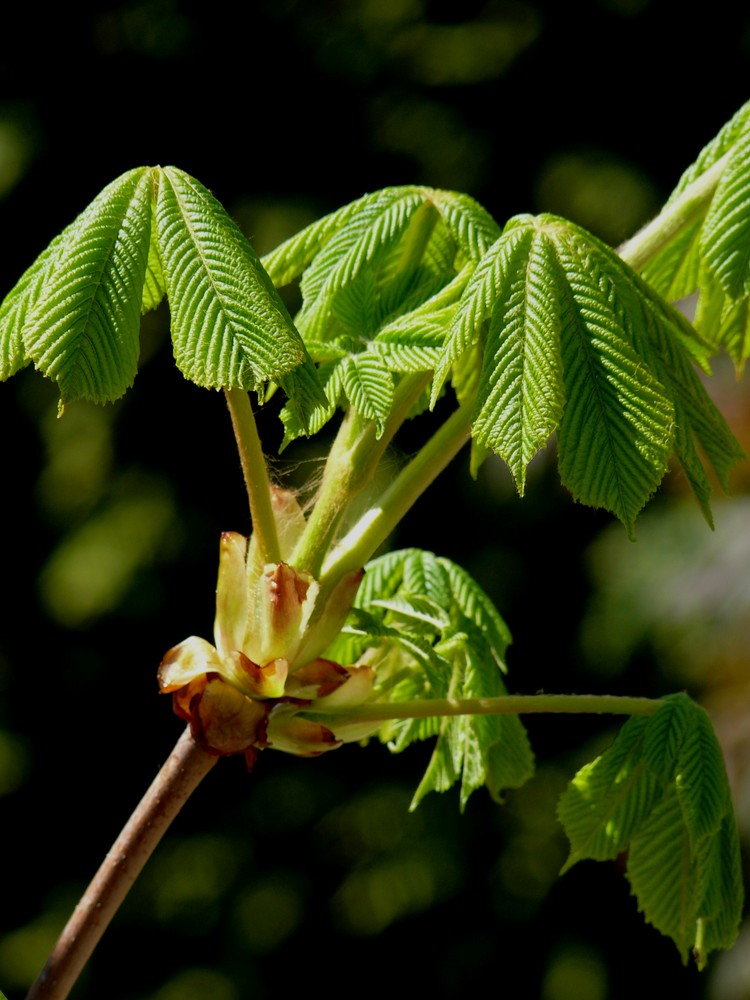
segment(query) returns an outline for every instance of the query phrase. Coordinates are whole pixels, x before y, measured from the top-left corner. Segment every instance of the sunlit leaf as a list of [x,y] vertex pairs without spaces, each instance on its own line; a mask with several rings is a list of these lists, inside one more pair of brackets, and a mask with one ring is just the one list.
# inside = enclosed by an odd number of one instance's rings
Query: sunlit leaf
[[63,402],[84,398],[103,403],[120,397],[132,383],[136,373],[139,349],[140,308],[149,252],[152,208],[152,176],[149,168],[137,168],[112,182],[52,245],[23,278],[20,297],[11,292],[14,320],[22,320],[21,333],[27,355],[44,374],[58,382]]
[[750,130],[740,137],[732,150],[703,225],[700,238],[701,248],[707,267],[718,279],[730,299],[737,300],[748,294],[750,282],[750,171],[748,164],[750,153]]
[[558,813],[572,845],[566,868],[583,859],[610,860],[627,851],[627,874],[645,919],[674,941],[685,963],[692,949],[698,966],[702,968],[711,950],[730,947],[736,938],[742,911],[742,886],[737,829],[721,751],[707,714],[684,695],[669,696],[653,716],[628,720],[610,749],[578,772],[560,801]]
[[498,292],[492,304],[492,316],[488,330],[473,429],[474,436],[480,445],[490,449],[504,459],[513,473],[519,492],[523,495],[527,464],[545,444],[560,421],[564,405],[560,343],[560,318],[550,287],[555,287],[560,279],[553,245],[542,232],[524,230],[507,249],[509,259],[503,260],[503,250],[499,253],[504,280],[498,281]]
[[175,358],[180,371],[197,384],[209,388],[238,388],[258,390],[264,383],[288,374],[305,361],[306,351],[282,304],[249,243],[215,198],[195,179],[173,167],[161,169],[156,214],[159,248],[170,307]]
[[[497,697],[507,693],[502,677],[505,651],[510,639],[509,630],[485,593],[465,571],[448,560],[420,550],[410,549],[388,554],[368,564],[349,625],[328,655],[349,659],[362,657],[376,665],[376,700],[394,703],[416,699]],[[459,782],[462,809],[473,791],[486,784],[495,795],[524,783],[533,773],[533,758],[524,729],[518,718],[511,715],[466,715],[431,720],[390,721],[381,728],[380,737],[397,753],[413,741],[438,736],[430,762],[414,797],[414,806],[430,791],[444,791]]]

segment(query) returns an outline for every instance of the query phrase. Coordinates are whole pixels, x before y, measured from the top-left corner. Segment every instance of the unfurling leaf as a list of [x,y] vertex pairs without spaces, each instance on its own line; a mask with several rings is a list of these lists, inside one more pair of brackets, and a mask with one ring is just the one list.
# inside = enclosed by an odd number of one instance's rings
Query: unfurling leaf
[[[294,319],[314,360],[322,366],[327,398],[311,416],[311,426],[318,430],[333,414],[339,403],[351,406],[364,418],[374,420],[381,430],[392,403],[394,376],[432,371],[455,305],[472,267],[500,232],[498,226],[476,202],[464,195],[422,187],[407,186],[382,190],[364,197],[309,226],[263,259],[263,263],[278,286],[300,277],[301,309]],[[304,431],[288,407],[282,414],[286,444]]]
[[[412,548],[383,556],[369,563],[345,634],[333,645],[330,655],[351,663],[357,660],[377,664],[374,700],[393,703],[412,699],[497,697],[508,693],[502,678],[506,648],[511,639],[508,629],[486,594],[466,572],[446,559]],[[515,715],[466,715],[436,719],[419,719],[390,722],[380,729],[380,738],[394,751],[401,751],[413,741],[438,736],[434,752],[413,800],[413,807],[430,791],[445,791],[459,781],[462,809],[473,791],[485,784],[496,797],[505,789],[521,786],[533,773],[533,758],[523,725]]]

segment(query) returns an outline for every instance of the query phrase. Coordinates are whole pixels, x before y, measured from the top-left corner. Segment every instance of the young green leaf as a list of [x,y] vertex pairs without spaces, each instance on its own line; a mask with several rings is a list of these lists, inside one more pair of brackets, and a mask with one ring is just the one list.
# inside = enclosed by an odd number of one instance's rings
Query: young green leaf
[[571,850],[563,872],[582,859],[612,860],[625,851],[634,831],[649,813],[661,794],[661,785],[648,767],[642,753],[643,740],[648,728],[648,720],[634,717],[625,724],[612,747],[604,754],[578,772],[559,804],[558,814],[571,843]]
[[6,299],[0,311],[3,345],[11,344],[17,360],[4,350],[6,373],[11,374],[21,365],[20,341],[23,345],[23,357],[33,361],[38,369],[59,383],[62,403],[83,398],[104,402],[119,398],[132,383],[137,370],[140,311],[149,256],[153,176],[149,168],[139,168],[126,173],[109,185],[36,261]]
[[[546,443],[562,416],[564,401],[560,344],[560,318],[555,309],[555,296],[549,294],[549,288],[558,285],[557,265],[553,245],[541,232],[526,228],[510,231],[498,249],[495,268],[478,276],[485,281],[491,275],[496,292],[482,290],[475,298],[471,289],[477,282],[477,273],[467,289],[465,301],[475,307],[464,310],[470,313],[476,308],[476,300],[491,302],[491,319],[487,333],[473,432],[478,443],[500,455],[512,470],[520,495],[524,492],[526,468],[531,459]],[[471,325],[482,322],[479,315],[473,315]]]
[[610,249],[580,227],[553,216],[522,217],[509,221],[505,231],[478,264],[461,297],[433,381],[433,401],[447,378],[466,380],[465,366],[472,352],[483,352],[476,390],[472,435],[480,449],[491,449],[507,461],[522,493],[528,462],[557,430],[561,479],[577,500],[613,511],[631,532],[634,520],[665,474],[670,453],[675,449],[708,519],[709,482],[694,445],[699,442],[725,489],[729,472],[743,454],[694,372],[691,359],[706,366],[708,349],[682,315],[666,303]]
[[727,165],[729,155],[750,127],[750,102],[747,102],[720,131],[716,137],[702,150],[695,162],[683,174],[665,206],[665,211],[673,207],[702,181],[710,180],[705,196],[694,204],[671,237],[643,268],[643,276],[660,294],[672,301],[686,296],[697,290],[700,279],[701,249],[701,229],[710,208],[712,198]]
[[702,227],[700,239],[700,246],[707,268],[720,282],[730,300],[737,301],[747,296],[750,283],[750,170],[747,165],[750,154],[750,131],[746,131],[738,139],[732,150]]
[[[410,549],[381,556],[368,565],[350,624],[328,655],[351,662],[362,657],[377,664],[376,689],[379,700],[395,703],[410,699],[494,697],[508,693],[502,679],[505,651],[510,640],[508,629],[485,593],[467,573],[448,560],[420,550]],[[382,727],[380,737],[397,753],[414,741],[438,736],[434,752],[413,800],[413,807],[431,790],[444,791],[459,781],[462,809],[473,791],[486,784],[494,794],[523,784],[533,773],[533,759],[524,728],[515,715],[470,715],[431,720],[394,721]]]
[[[336,382],[344,390],[336,397],[382,427],[390,409],[395,376],[432,370],[455,304],[474,264],[500,232],[495,222],[476,202],[464,195],[420,187],[397,187],[370,194],[307,228],[262,260],[274,281],[281,285],[301,276],[302,306],[295,321],[316,363],[331,359],[331,348],[340,352]],[[285,445],[301,432],[297,420],[284,411]],[[328,391],[329,406],[321,406],[311,420],[318,429],[334,412]]]
[[577,774],[560,801],[558,813],[572,846],[565,870],[582,859],[608,860],[628,851],[627,875],[646,920],[673,939],[685,963],[692,948],[698,966],[702,969],[711,950],[730,947],[736,937],[742,910],[742,885],[736,824],[721,752],[707,714],[684,695],[670,696],[652,717],[629,719],[611,747]]
[[393,398],[393,379],[375,353],[363,352],[344,359],[342,363],[342,387],[352,406],[366,419],[374,420],[378,428],[378,436],[383,432],[385,421],[390,411]]
[[101,403],[119,398],[132,383],[137,370],[140,314],[157,307],[167,291],[171,308],[175,358],[184,375],[203,387],[260,389],[265,381],[280,383],[289,397],[289,411],[302,433],[306,433],[312,412],[325,401],[314,366],[284,306],[248,242],[217,201],[194,179],[176,168],[141,168],[125,173],[105,189],[71,226],[58,236],[27,271],[0,306],[0,378],[8,378],[30,361],[59,384],[62,402],[85,397]]
[[239,388],[258,391],[265,382],[279,380],[307,361],[306,351],[284,307],[249,243],[215,198],[198,181],[174,167],[159,169],[159,187],[156,206],[158,243],[170,307],[175,358],[178,367],[187,378],[206,388]]
[[[696,315],[695,326],[715,350],[727,349],[740,370],[750,351],[746,330],[744,305],[750,292],[750,170],[747,165],[750,148],[750,105],[748,101],[701,153],[696,161],[683,175],[663,210],[664,217],[677,215],[670,225],[670,236],[643,266],[643,276],[656,291],[670,300],[680,299],[700,289],[701,302]],[[622,251],[628,255],[628,245]]]

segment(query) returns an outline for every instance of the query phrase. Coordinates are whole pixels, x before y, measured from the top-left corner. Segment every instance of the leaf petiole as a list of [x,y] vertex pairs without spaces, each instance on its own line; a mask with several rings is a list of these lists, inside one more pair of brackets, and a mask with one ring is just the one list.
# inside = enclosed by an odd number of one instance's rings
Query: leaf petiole
[[394,390],[394,402],[381,436],[377,438],[377,428],[374,421],[362,419],[353,408],[348,409],[327,459],[322,485],[305,530],[291,560],[296,569],[318,574],[348,506],[361,492],[371,480],[387,447],[406,418],[414,403],[429,381],[429,374],[405,376]]
[[537,694],[505,696],[490,698],[460,699],[451,698],[418,700],[389,703],[378,703],[329,709],[324,713],[305,712],[305,716],[325,724],[325,717],[335,718],[344,714],[348,721],[385,721],[392,719],[425,718],[443,716],[517,714],[607,714],[637,716],[652,716],[663,704],[663,700],[640,697],[585,695]]
[[280,563],[281,555],[276,522],[273,511],[270,486],[267,469],[248,393],[240,389],[225,389],[224,391],[231,418],[248,496],[254,537],[262,563]]
[[331,586],[346,573],[365,564],[393,530],[418,498],[446,467],[470,438],[471,430],[470,424],[474,401],[471,397],[453,413],[416,455],[401,471],[396,478],[332,552],[323,566],[321,581],[323,586]]

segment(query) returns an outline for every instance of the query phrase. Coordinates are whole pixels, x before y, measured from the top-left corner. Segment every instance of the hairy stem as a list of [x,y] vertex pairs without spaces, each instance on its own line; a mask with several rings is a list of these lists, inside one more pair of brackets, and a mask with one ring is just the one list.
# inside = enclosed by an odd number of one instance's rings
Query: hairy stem
[[653,256],[704,212],[717,187],[729,154],[725,155],[693,182],[673,201],[668,202],[657,216],[630,239],[618,248],[618,255],[637,271],[641,271]]
[[317,576],[348,504],[360,493],[371,480],[387,447],[406,418],[415,401],[429,381],[428,373],[403,377],[394,391],[394,403],[381,435],[377,437],[376,424],[359,416],[352,407],[348,410],[329,453],[319,494],[303,535],[290,561],[299,570],[306,570]]
[[231,418],[249,501],[253,533],[259,556],[263,563],[280,563],[281,555],[267,469],[249,397],[246,391],[237,389],[225,389],[224,391]]
[[543,694],[470,699],[434,699],[352,706],[328,710],[324,713],[305,713],[305,717],[324,723],[324,716],[334,720],[337,715],[345,715],[347,721],[383,721],[394,719],[483,714],[532,714],[541,713],[638,715],[645,716],[654,714],[664,703],[660,700],[640,697]]
[[118,837],[65,927],[42,971],[27,996],[27,1000],[65,1000],[91,954],[138,875],[172,821],[191,794],[218,759],[199,748],[187,728],[169,757]]
[[470,437],[470,417],[474,399],[468,399],[454,412],[415,456],[401,471],[393,482],[360,520],[342,540],[324,565],[321,582],[325,586],[331,586],[346,573],[364,565],[389,535],[418,498],[446,467]]

